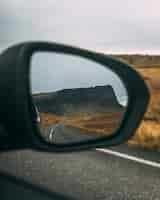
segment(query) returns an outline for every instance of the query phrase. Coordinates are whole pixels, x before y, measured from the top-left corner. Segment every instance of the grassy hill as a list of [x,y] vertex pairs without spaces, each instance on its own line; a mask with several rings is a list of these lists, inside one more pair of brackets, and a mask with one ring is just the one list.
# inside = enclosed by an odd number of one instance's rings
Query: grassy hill
[[132,55],[128,55],[122,54],[124,55],[110,55],[117,58],[123,61],[127,62],[127,63],[137,67],[154,67],[158,66],[156,67],[160,66],[160,56],[158,55],[137,55],[139,54]]

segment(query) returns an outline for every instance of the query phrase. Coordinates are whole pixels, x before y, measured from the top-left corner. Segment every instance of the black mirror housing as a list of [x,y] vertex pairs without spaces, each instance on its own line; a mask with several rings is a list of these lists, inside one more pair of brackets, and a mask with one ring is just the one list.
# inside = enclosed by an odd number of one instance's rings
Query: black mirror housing
[[[40,151],[55,152],[64,152],[82,150],[90,148],[101,148],[119,144],[126,141],[132,136],[133,136],[140,123],[147,108],[149,100],[149,91],[143,79],[136,71],[126,64],[120,61],[101,53],[97,53],[89,50],[79,48],[61,44],[46,42],[27,42],[18,44],[11,47],[4,51],[0,56],[0,71],[1,77],[0,81],[1,101],[0,107],[1,113],[0,119],[6,128],[9,135],[8,142],[1,146],[0,149],[3,150],[22,149],[29,148]],[[97,139],[89,141],[85,141],[77,143],[65,144],[49,144],[44,141],[39,136],[38,130],[34,122],[35,120],[35,110],[30,92],[30,64],[32,55],[36,52],[42,52],[44,51],[76,55],[108,67],[120,77],[126,87],[128,94],[128,105],[126,113],[122,123],[115,135]]]

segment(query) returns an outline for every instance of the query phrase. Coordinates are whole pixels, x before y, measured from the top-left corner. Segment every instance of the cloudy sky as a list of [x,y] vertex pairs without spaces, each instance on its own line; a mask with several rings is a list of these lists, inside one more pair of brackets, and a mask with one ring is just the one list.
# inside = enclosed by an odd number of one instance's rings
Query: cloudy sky
[[96,49],[107,52],[114,52],[116,53],[121,52],[152,53],[160,53],[160,0],[90,0],[0,0],[0,48],[2,49],[14,43],[26,40],[47,40],[76,45],[83,47]]
[[37,53],[32,57],[31,68],[31,78],[30,78],[32,85],[32,93],[39,93],[54,92],[60,90],[71,88],[88,88],[98,86],[111,85],[114,90],[115,94],[117,98],[121,104],[125,101],[127,104],[127,92],[122,82],[118,76],[110,70],[104,67],[99,64],[83,58],[69,55],[52,53],[45,52],[47,53],[41,52],[43,53]]

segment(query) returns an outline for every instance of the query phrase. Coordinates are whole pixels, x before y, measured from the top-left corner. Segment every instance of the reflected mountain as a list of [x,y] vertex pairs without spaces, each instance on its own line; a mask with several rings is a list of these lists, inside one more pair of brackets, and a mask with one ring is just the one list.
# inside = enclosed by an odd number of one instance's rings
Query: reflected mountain
[[43,93],[35,94],[33,98],[34,98],[34,101],[37,106],[39,111],[41,112],[54,113],[52,114],[62,115],[66,114],[82,112],[89,113],[98,112],[102,113],[106,112],[115,111],[119,112],[124,110],[124,107],[121,105],[119,103],[112,87],[112,86],[108,85],[106,86],[99,86],[86,88],[66,89],[54,92]]
[[46,138],[47,141],[59,143],[79,141],[93,138],[101,136],[107,136],[115,133],[115,132],[119,127],[123,119],[126,108],[119,103],[113,89],[110,85],[105,86],[99,86],[87,88],[66,89],[54,92],[42,93],[37,94],[33,95],[34,102],[40,113],[41,123],[40,128],[42,133],[42,137]]

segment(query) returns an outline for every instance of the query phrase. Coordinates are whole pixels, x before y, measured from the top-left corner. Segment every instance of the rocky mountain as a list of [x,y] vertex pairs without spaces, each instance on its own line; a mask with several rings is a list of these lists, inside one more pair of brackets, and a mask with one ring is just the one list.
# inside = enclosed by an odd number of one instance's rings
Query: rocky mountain
[[92,112],[100,112],[102,113],[108,111],[106,112],[113,111],[121,111],[123,108],[118,102],[113,89],[110,85],[106,85],[108,86],[99,86],[86,88],[66,89],[54,92],[44,93],[34,95],[34,101],[38,108],[40,112],[46,112],[61,115],[72,113],[81,112],[89,113]]

